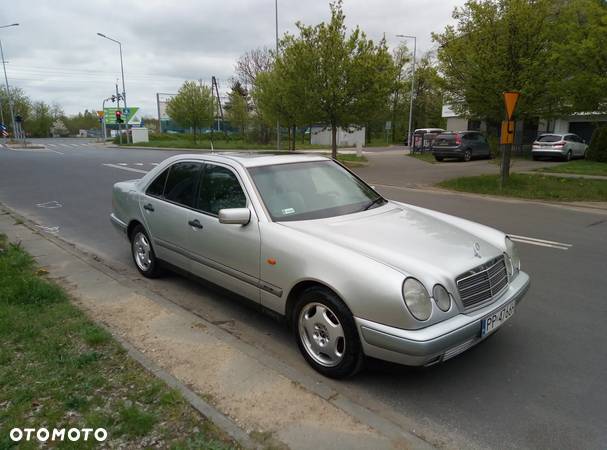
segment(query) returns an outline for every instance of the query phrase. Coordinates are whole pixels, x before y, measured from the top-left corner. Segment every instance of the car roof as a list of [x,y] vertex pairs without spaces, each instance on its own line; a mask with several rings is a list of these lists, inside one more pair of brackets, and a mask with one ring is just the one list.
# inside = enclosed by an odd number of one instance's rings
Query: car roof
[[331,159],[320,154],[294,153],[279,152],[279,153],[252,151],[249,152],[243,151],[241,152],[196,153],[176,155],[171,159],[189,159],[222,162],[228,161],[235,162],[246,168],[291,163],[317,161],[325,161]]

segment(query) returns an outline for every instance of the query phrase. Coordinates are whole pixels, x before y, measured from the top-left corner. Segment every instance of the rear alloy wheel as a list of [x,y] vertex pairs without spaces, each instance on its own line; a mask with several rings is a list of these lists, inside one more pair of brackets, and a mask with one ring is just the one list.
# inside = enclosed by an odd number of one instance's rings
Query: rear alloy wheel
[[363,355],[355,323],[351,313],[341,300],[334,293],[321,287],[313,287],[304,291],[294,308],[293,319],[293,327],[299,349],[306,360],[316,371],[328,377],[335,378],[343,378],[353,375],[361,369],[363,362]]
[[469,162],[472,158],[472,155],[470,150],[466,150],[464,153],[463,159],[465,162]]
[[138,225],[131,234],[131,247],[133,259],[137,268],[141,274],[148,278],[156,278],[161,275],[161,271],[149,238],[143,227]]

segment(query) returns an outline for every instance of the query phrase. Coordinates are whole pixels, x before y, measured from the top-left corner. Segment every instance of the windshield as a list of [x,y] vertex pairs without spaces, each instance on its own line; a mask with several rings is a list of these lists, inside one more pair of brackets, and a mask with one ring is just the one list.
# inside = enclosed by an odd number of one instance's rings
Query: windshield
[[387,202],[371,188],[338,164],[328,160],[265,166],[250,168],[249,171],[266,207],[274,221],[291,221],[317,219],[342,215],[366,210],[383,204]]

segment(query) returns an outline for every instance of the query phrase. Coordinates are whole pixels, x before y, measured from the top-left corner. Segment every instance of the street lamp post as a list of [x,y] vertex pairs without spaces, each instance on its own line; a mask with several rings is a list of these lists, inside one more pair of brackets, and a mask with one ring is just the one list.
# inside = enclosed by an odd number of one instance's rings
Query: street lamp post
[[413,107],[414,85],[415,79],[416,57],[416,36],[406,35],[397,35],[397,37],[404,38],[413,39],[414,43],[413,59],[412,74],[411,84],[410,107],[409,113],[408,136],[408,141],[409,150],[411,150],[411,145],[413,134],[412,135],[413,113]]
[[[101,37],[109,40],[119,45],[120,59],[121,70],[122,86],[122,99],[124,103],[124,109],[127,109],[127,105],[125,87],[125,83],[123,63],[122,47],[121,42],[117,40],[98,32],[97,35]],[[129,142],[128,133],[128,120],[126,124],[127,134],[127,143]],[[127,115],[127,120],[128,118],[128,113]]]
[[[0,56],[2,60],[5,82],[10,113],[12,122],[13,132],[13,137],[16,138],[16,127],[14,111],[12,97],[10,93],[9,85],[7,75],[5,62],[1,40],[0,41]],[[18,23],[14,23],[8,25],[0,26],[0,28],[6,28],[20,25]]]
[[[278,58],[279,47],[278,30],[278,0],[275,0],[275,34],[276,54],[276,58]],[[277,133],[277,151],[280,151],[280,129],[279,120],[277,119],[276,131]]]

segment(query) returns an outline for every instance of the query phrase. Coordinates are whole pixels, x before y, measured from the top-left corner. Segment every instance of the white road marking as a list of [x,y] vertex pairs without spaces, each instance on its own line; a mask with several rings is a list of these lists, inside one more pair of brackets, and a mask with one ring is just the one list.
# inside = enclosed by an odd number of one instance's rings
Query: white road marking
[[141,163],[135,163],[136,166],[142,166],[145,164]]
[[156,166],[160,163],[149,163],[153,166]]
[[65,144],[70,146],[72,146],[70,147],[77,148],[82,146],[78,144]]
[[53,152],[57,154],[64,155],[64,153],[62,152],[57,151],[49,148],[45,149],[51,152]]
[[144,170],[127,167],[121,166],[122,165],[108,164],[102,164],[103,166],[115,168],[138,173],[146,174],[148,172]]
[[36,204],[37,207],[51,209],[60,208],[63,206],[60,202],[53,200],[54,201],[43,202],[45,203],[40,203]]
[[514,241],[527,244],[563,250],[567,250],[572,247],[572,244],[563,243],[559,242],[540,239],[522,236],[514,235],[510,234],[511,239]]
[[126,166],[129,164],[125,163],[116,163],[120,166]]
[[52,147],[56,147],[57,145],[58,144],[48,143],[45,145]]

